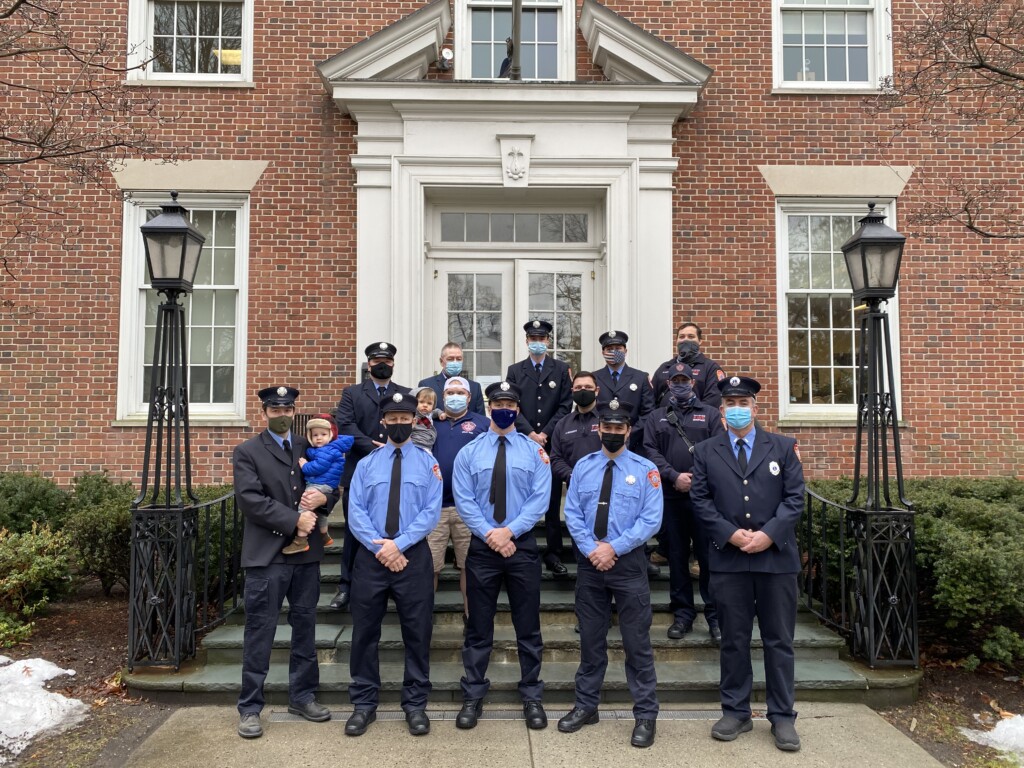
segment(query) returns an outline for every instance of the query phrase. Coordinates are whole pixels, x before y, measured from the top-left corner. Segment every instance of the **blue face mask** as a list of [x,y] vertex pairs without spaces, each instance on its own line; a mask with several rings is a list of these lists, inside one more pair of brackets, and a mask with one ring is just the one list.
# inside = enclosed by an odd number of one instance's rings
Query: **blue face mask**
[[468,399],[466,395],[447,395],[444,400],[445,409],[449,412],[455,414],[461,413],[467,409]]
[[500,429],[504,430],[511,426],[515,423],[518,413],[517,411],[510,409],[499,408],[491,410],[491,417],[495,425]]
[[538,341],[536,342],[529,342],[527,346],[531,355],[538,356],[545,355],[547,351],[547,343]]
[[729,426],[735,429],[742,429],[748,426],[752,420],[752,409],[749,407],[734,406],[725,408],[725,417]]
[[463,361],[450,361],[445,364],[445,373],[449,376],[458,376],[463,370]]

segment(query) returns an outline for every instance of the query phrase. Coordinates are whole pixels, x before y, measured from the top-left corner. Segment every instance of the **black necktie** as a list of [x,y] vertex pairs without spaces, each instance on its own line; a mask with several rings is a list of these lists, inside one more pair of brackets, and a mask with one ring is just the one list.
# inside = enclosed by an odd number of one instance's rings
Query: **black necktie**
[[741,438],[736,441],[737,451],[737,460],[742,474],[745,475],[747,470],[747,458],[745,449],[746,445],[744,440]]
[[604,474],[598,502],[594,528],[595,538],[599,541],[607,537],[609,512],[613,477],[614,460],[608,460]]
[[385,528],[385,534],[390,538],[394,538],[399,530],[399,521],[401,486],[401,477],[402,455],[401,450],[396,448],[394,452]]
[[536,365],[535,363],[535,370],[539,375],[542,371],[543,366],[541,363],[537,363]]
[[506,438],[503,434],[498,439],[498,447],[492,473],[492,481],[490,491],[490,501],[494,506],[494,520],[499,524],[505,522],[507,505],[506,492]]
[[387,387],[378,385],[377,387],[378,399],[383,398],[385,392]]
[[615,385],[617,385],[619,377],[619,371],[612,371],[611,374],[614,386]]
[[290,441],[287,439],[283,439],[283,448],[286,453],[291,457],[292,450]]

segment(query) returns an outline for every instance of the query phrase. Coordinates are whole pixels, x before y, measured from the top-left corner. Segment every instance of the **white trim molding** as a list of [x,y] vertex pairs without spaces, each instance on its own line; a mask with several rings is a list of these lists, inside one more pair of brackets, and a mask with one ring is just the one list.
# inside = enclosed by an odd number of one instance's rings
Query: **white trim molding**
[[110,170],[119,188],[125,191],[145,190],[150,191],[241,192],[251,192],[268,166],[268,161],[218,160],[195,160],[171,162],[137,159],[125,159]]
[[874,197],[894,199],[900,196],[914,171],[914,166],[865,165],[861,166],[764,165],[757,167],[775,196],[779,198],[835,198],[837,190],[841,190],[844,196],[869,198]]

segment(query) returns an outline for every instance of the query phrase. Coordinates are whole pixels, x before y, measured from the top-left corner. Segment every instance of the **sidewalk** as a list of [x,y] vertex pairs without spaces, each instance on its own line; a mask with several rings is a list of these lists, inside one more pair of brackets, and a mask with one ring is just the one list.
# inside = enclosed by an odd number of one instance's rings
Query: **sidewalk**
[[[126,763],[129,768],[165,768],[170,762],[178,768],[247,768],[258,764],[292,768],[337,768],[340,760],[353,765],[387,765],[391,768],[464,768],[469,765],[496,768],[565,768],[587,765],[623,767],[680,764],[693,768],[739,765],[755,768],[830,766],[861,763],[878,768],[942,768],[939,762],[863,704],[798,703],[799,717],[797,723],[804,749],[792,754],[775,749],[767,720],[756,720],[754,730],[729,744],[712,740],[709,729],[720,713],[704,709],[664,708],[658,724],[657,741],[649,751],[629,746],[633,721],[627,709],[602,710],[602,721],[575,734],[558,733],[555,721],[566,711],[565,705],[554,705],[548,711],[550,726],[544,731],[528,731],[521,719],[482,719],[476,730],[460,731],[454,725],[455,708],[429,708],[433,730],[425,737],[410,737],[402,714],[394,704],[378,711],[378,719],[362,738],[345,737],[342,726],[351,710],[334,710],[332,722],[314,725],[288,715],[284,706],[269,707],[263,712],[264,737],[248,742],[235,734],[238,717],[233,707],[199,707],[178,710],[136,750]],[[498,704],[485,709],[485,716],[522,716],[508,705]]]

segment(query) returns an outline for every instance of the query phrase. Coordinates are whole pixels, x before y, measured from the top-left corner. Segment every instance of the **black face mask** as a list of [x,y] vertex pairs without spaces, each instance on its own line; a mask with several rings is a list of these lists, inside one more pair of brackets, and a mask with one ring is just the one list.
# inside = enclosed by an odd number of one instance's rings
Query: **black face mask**
[[410,422],[409,424],[389,424],[385,425],[385,429],[390,440],[397,444],[401,444],[409,440],[412,434],[413,426]]
[[370,366],[369,371],[373,377],[379,380],[388,380],[391,378],[393,370],[393,366],[383,363],[376,363]]
[[626,439],[626,435],[621,433],[601,433],[601,442],[605,449],[610,453],[615,453],[623,447]]
[[579,390],[572,393],[572,399],[578,406],[586,408],[590,406],[596,400],[596,392],[592,390]]
[[677,346],[677,350],[680,361],[688,363],[694,361],[699,353],[699,343],[690,340],[680,342]]

